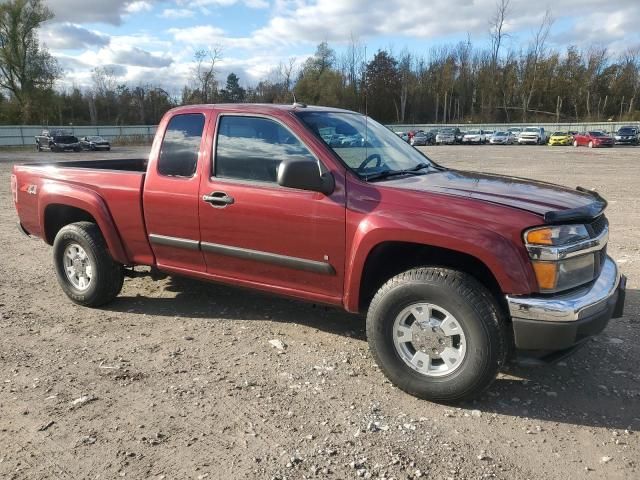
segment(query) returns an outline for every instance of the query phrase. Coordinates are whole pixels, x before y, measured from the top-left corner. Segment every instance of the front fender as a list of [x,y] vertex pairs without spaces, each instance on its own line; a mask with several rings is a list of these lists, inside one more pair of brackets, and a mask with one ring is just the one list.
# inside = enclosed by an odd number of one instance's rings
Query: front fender
[[[94,191],[77,185],[73,185],[52,181],[47,181],[42,185],[38,194],[38,209],[40,230],[45,238],[45,217],[46,208],[52,205],[63,205],[77,208],[85,211],[93,217],[98,225],[113,259],[120,263],[125,264],[131,263],[126,254],[114,222],[104,199]],[[53,242],[53,239],[45,239],[49,242]]]
[[388,216],[382,220],[369,217],[359,223],[354,233],[347,257],[344,304],[348,311],[355,312],[359,311],[360,286],[367,257],[376,246],[386,242],[404,242],[442,248],[462,253],[474,257],[485,265],[492,273],[504,294],[528,294],[536,288],[535,279],[525,251],[518,248],[514,240],[495,231],[464,222],[460,222],[446,217],[431,217],[416,225],[416,218],[407,218],[397,215],[391,221]]

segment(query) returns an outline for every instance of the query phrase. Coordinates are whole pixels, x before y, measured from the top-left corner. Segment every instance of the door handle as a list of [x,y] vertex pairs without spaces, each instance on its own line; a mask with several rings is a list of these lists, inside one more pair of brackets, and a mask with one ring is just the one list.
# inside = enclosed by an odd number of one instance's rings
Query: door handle
[[217,208],[223,208],[234,203],[234,198],[228,195],[224,192],[217,191],[207,195],[203,195],[202,198],[203,201]]

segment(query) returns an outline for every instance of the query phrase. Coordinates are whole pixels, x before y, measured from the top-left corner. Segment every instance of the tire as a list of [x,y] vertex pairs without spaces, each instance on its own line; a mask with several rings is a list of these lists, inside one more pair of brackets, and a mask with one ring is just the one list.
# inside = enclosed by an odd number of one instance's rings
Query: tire
[[[371,352],[377,363],[390,381],[404,391],[419,398],[436,402],[452,403],[477,397],[495,380],[498,370],[505,362],[510,350],[510,337],[503,315],[488,290],[468,274],[445,268],[424,267],[410,270],[392,278],[378,291],[371,303],[366,320],[367,336]],[[452,315],[463,332],[458,337],[458,351],[462,350],[461,359],[451,367],[440,358],[445,371],[431,374],[421,373],[404,360],[394,338],[394,329],[405,328],[397,325],[399,320],[409,308],[419,303],[432,304],[435,313],[438,308]],[[428,360],[427,369],[435,368],[435,355],[433,360]],[[412,341],[398,344],[413,346],[414,333]],[[433,329],[423,330],[430,336]]]
[[573,146],[577,148],[578,146],[578,141],[576,140],[573,141]]
[[[112,301],[121,291],[124,279],[123,267],[112,259],[109,253],[103,237],[97,225],[90,222],[77,222],[65,226],[58,233],[54,241],[53,250],[54,263],[58,281],[64,292],[74,303],[89,307],[96,307]],[[74,284],[67,272],[65,264],[65,253],[75,251],[76,245],[84,252],[87,264],[91,266],[90,275],[88,286],[82,288]],[[82,252],[73,260],[75,268],[76,259],[81,258]]]
[[589,141],[588,146],[588,148],[594,148],[594,146],[593,141]]
[[38,152],[42,152],[42,148],[39,143],[40,142],[36,142],[36,151]]

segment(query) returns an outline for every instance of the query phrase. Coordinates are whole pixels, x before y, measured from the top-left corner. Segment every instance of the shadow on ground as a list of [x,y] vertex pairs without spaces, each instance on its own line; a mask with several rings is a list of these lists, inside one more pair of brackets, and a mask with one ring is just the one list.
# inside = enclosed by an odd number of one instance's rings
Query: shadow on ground
[[[603,428],[640,430],[640,382],[636,366],[640,348],[627,339],[617,338],[609,329],[590,341],[573,355],[556,364],[540,367],[520,367],[512,364],[505,368],[504,373],[480,399],[460,406],[478,409],[490,413],[530,418],[533,430],[537,421],[546,421]],[[171,276],[165,289],[177,295],[169,297],[120,297],[106,308],[113,311],[151,315],[250,321],[267,321],[297,324],[366,342],[364,317],[346,313],[336,308],[315,305],[252,291]],[[640,328],[640,290],[628,290],[625,316],[611,322],[619,322],[626,329]]]

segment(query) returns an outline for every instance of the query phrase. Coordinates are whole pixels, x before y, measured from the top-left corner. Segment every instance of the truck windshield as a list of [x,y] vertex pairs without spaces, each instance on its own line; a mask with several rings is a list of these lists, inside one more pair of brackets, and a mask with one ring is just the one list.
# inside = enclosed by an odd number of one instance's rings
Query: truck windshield
[[377,122],[360,114],[344,112],[316,111],[296,112],[297,116],[334,151],[347,167],[365,180],[382,179],[399,174],[420,174],[430,167],[434,167],[433,163],[419,151],[408,144],[391,131]]

